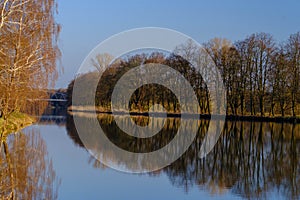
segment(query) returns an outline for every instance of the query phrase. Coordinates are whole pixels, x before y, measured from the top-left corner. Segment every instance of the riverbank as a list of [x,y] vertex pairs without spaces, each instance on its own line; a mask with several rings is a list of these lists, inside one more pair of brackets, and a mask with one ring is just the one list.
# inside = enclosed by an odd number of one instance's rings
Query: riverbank
[[[225,115],[227,116],[221,115],[200,114],[200,118],[203,119],[211,119],[212,117],[215,119],[224,119],[232,121],[245,121],[264,122],[268,122],[287,123],[300,123],[300,116],[295,117],[291,116],[262,116],[240,115]],[[111,113],[113,112],[104,110],[98,107],[88,106],[70,106],[68,109],[69,112],[76,112],[89,113],[96,111],[97,114],[113,114]],[[149,116],[149,112],[140,112],[134,111],[129,113],[131,114],[129,115],[136,116]],[[181,117],[182,114],[178,113],[167,113],[167,117],[172,117],[177,118]],[[184,117],[189,118],[194,118],[198,117],[197,115],[193,114],[186,113],[185,112]],[[117,111],[119,112],[114,112],[118,115],[122,115],[127,114],[123,111]],[[162,113],[153,113],[158,117],[162,117],[165,115]]]
[[0,118],[0,133],[2,136],[2,138],[4,138],[11,133],[14,132],[18,131],[32,124],[36,121],[36,119],[26,114],[18,112],[12,112],[8,117],[6,122],[3,118]]

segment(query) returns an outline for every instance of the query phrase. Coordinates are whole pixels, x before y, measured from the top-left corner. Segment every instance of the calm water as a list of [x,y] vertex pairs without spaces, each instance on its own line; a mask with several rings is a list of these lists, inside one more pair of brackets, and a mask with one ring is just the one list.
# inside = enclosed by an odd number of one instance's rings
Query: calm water
[[[199,121],[199,129],[197,137],[186,153],[176,161],[162,170],[146,174],[132,174],[120,172],[106,167],[91,156],[83,146],[78,136],[71,116],[64,118],[43,119],[40,123],[27,128],[20,133],[10,136],[1,151],[1,169],[0,174],[1,178],[0,193],[2,197],[7,196],[13,191],[21,199],[30,199],[34,198],[41,199],[53,198],[64,199],[173,199],[222,199],[300,199],[300,125],[274,123],[240,122],[226,122],[223,133],[213,151],[203,160],[198,157],[201,144],[209,124],[214,124],[207,120]],[[99,115],[98,120],[110,140],[124,149],[134,152],[148,152],[160,148],[166,144],[173,138],[180,123],[178,119],[168,119],[163,129],[157,136],[144,141],[132,138],[122,133],[115,123],[111,115]],[[148,117],[134,117],[136,123],[142,125],[148,123]],[[81,119],[87,123],[87,134],[94,132],[88,128],[89,121],[95,120],[83,115]],[[104,149],[101,153],[109,157],[114,155]],[[144,145],[140,145],[142,141]]]

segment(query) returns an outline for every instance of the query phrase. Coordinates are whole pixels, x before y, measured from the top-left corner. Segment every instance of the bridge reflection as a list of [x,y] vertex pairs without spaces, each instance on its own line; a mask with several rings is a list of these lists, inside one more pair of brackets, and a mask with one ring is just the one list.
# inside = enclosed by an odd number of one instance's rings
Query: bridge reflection
[[67,111],[67,106],[62,106],[54,107],[50,105],[50,101],[49,104],[42,114],[43,115],[38,116],[38,124],[44,124],[51,125],[51,124],[60,126],[64,126],[66,125]]
[[66,124],[66,117],[67,119],[66,115],[64,116],[47,115],[42,115],[44,116],[40,116],[38,120],[38,124],[52,125],[53,124],[61,126],[65,126]]

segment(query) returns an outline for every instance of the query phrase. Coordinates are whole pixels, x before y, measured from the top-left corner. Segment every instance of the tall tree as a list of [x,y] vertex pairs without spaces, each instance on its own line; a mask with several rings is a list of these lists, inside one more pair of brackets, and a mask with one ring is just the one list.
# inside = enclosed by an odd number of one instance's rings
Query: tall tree
[[92,59],[92,63],[95,68],[100,72],[103,72],[109,65],[113,59],[114,57],[111,55],[107,53],[103,53],[105,54],[98,54],[95,59]]
[[29,100],[35,99],[46,93],[44,89],[50,86],[54,86],[54,82],[57,77],[57,71],[56,66],[60,53],[57,43],[58,35],[61,27],[55,22],[56,5],[55,0],[0,0],[0,90],[0,109],[5,119],[12,111],[17,111],[23,108]]
[[244,85],[243,86],[245,93],[248,93],[244,95],[243,93],[243,101],[245,96],[245,95],[249,96],[248,106],[250,109],[251,116],[256,114],[256,105],[258,104],[259,111],[262,117],[265,113],[265,101],[267,89],[268,79],[269,72],[272,66],[271,60],[275,50],[275,42],[270,34],[262,33],[256,33],[258,34],[253,34],[245,39],[236,43],[236,45],[241,57],[240,62],[240,66],[242,79],[241,80]]
[[257,92],[259,104],[259,109],[262,117],[263,116],[265,115],[265,99],[267,90],[268,78],[269,71],[270,71],[272,67],[272,63],[271,61],[275,51],[275,43],[273,38],[270,34],[264,33],[258,33],[260,34],[255,34],[255,43],[254,50],[255,54],[254,58],[255,74],[254,73],[255,77],[254,77],[256,82],[255,84]]
[[[204,47],[207,52],[210,56],[211,58],[214,62],[222,77],[219,77],[217,72],[214,73],[215,79],[217,80],[221,78],[222,78],[223,83],[227,92],[226,96],[228,97],[229,87],[229,80],[231,75],[230,74],[231,67],[229,66],[231,65],[229,53],[232,46],[231,42],[229,40],[221,38],[215,38],[204,44]],[[220,99],[222,98],[222,94],[220,94],[219,90],[220,86],[217,81],[216,81],[215,88],[216,92],[217,108],[219,109],[221,105],[220,104]],[[226,109],[226,113],[228,113],[228,106]]]
[[299,95],[299,89],[300,83],[299,85],[300,77],[300,32],[291,35],[286,43],[285,47],[287,58],[289,63],[288,65],[290,73],[290,75],[288,78],[290,86],[292,114],[294,116],[296,116],[297,106],[297,100],[299,101],[298,97]]
[[289,73],[288,65],[286,57],[286,55],[284,52],[284,48],[280,47],[280,48],[276,53],[276,55],[272,58],[274,65],[270,72],[270,89],[271,87],[270,93],[271,91],[270,98],[271,112],[274,117],[275,113],[275,108],[276,104],[278,104],[280,108],[280,112],[283,117],[285,114],[286,107],[288,102],[288,82],[287,78]]

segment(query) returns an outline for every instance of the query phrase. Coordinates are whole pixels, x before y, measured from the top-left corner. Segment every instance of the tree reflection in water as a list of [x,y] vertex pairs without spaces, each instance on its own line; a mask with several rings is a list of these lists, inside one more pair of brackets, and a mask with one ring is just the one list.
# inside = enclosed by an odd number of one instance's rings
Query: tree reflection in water
[[9,135],[7,139],[3,143],[0,156],[0,199],[57,199],[58,192],[58,188],[60,184],[60,180],[56,176],[56,174],[53,168],[52,161],[48,155],[46,144],[37,130],[33,128],[28,130],[26,134],[20,132],[15,134]]
[[[228,190],[236,194],[246,198],[267,198],[269,193],[277,193],[290,199],[298,199],[300,195],[300,124],[253,122],[226,121],[223,132],[214,148],[205,159],[200,159],[199,156],[201,144],[204,138],[209,125],[214,126],[215,122],[206,120],[200,120],[198,134],[193,143],[185,154],[176,161],[167,167],[159,171],[150,174],[155,176],[161,173],[167,174],[172,184],[179,187],[184,187],[187,192],[196,185],[213,193],[221,193]],[[124,149],[134,152],[148,152],[161,147],[169,142],[174,136],[179,125],[179,119],[169,117],[163,129],[158,136],[145,139],[140,139],[129,136],[123,133],[117,126],[111,115],[99,115],[98,120],[106,135],[112,142]],[[86,133],[91,135],[92,148],[99,149],[106,152],[99,152],[99,155],[105,156],[111,160],[118,157],[111,152],[97,146],[96,130],[91,130],[89,125],[93,119],[86,116],[81,116],[87,126]],[[77,133],[71,115],[67,120],[67,127],[68,133],[75,143],[83,146]],[[133,117],[135,122],[140,125],[144,125],[148,121],[147,117]],[[106,168],[100,162],[91,157],[90,162],[95,168]]]

